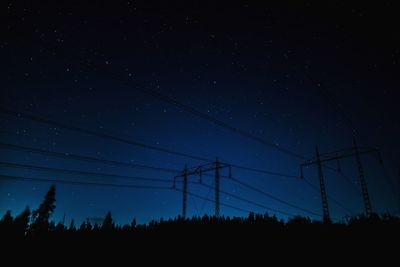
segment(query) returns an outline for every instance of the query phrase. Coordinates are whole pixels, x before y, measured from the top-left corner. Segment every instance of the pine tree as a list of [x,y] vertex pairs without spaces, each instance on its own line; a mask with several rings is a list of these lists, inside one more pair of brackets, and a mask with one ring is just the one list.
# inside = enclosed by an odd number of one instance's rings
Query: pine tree
[[114,229],[115,227],[112,217],[111,212],[109,211],[106,216],[103,222],[102,226],[102,230],[109,231]]
[[27,206],[22,213],[17,216],[16,217],[14,221],[14,232],[17,236],[21,237],[25,236],[28,230],[31,213],[30,208]]
[[73,219],[72,219],[68,229],[70,231],[75,231],[76,229],[75,224]]
[[95,232],[99,230],[100,228],[98,224],[96,223],[94,223],[93,230]]
[[13,218],[9,209],[4,215],[0,221],[0,235],[2,238],[9,237],[13,238],[12,231]]
[[0,228],[5,232],[7,232],[11,227],[13,222],[13,218],[11,214],[11,210],[7,210],[7,211],[4,215],[0,221]]
[[13,221],[13,218],[11,214],[11,210],[7,210],[6,213],[5,213],[0,221],[0,223],[2,226],[5,225],[11,225]]
[[58,222],[56,226],[56,231],[58,232],[62,232],[66,230],[66,229],[65,225],[61,222]]
[[43,201],[37,210],[33,211],[32,216],[32,230],[38,232],[47,231],[49,228],[49,219],[53,212],[54,212],[56,199],[55,198],[56,190],[54,185],[52,185],[46,195]]
[[87,221],[86,224],[86,229],[88,232],[92,231],[93,227],[91,223],[89,222],[91,221]]
[[130,226],[133,231],[136,227],[136,220],[137,219],[133,218]]
[[87,222],[83,221],[79,228],[79,231],[84,232],[86,229],[86,223]]

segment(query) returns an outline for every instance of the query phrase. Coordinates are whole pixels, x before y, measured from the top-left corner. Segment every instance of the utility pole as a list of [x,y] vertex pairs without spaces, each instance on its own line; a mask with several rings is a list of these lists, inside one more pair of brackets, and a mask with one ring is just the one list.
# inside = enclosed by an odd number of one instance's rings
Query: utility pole
[[316,147],[316,158],[314,159],[307,160],[302,164],[300,166],[301,177],[303,178],[303,168],[308,167],[315,164],[318,168],[318,173],[320,182],[321,194],[322,205],[323,209],[324,219],[329,218],[328,204],[326,191],[324,178],[322,169],[323,163],[334,161],[337,161],[338,167],[338,171],[341,171],[339,160],[355,156],[360,180],[362,193],[366,214],[368,216],[372,215],[372,210],[363,168],[361,161],[361,155],[365,154],[374,153],[379,153],[379,150],[374,148],[362,148],[358,147],[355,138],[353,140],[353,147],[348,149],[343,149],[336,151],[328,153],[322,154],[319,153],[318,147]]
[[218,158],[216,158],[215,165],[215,216],[218,217],[220,216],[220,175],[219,170],[220,166]]
[[176,179],[181,177],[183,182],[182,187],[183,198],[182,205],[182,217],[186,219],[187,199],[187,190],[188,178],[193,175],[198,175],[200,185],[202,182],[202,178],[203,174],[214,171],[215,177],[215,216],[220,216],[220,170],[224,168],[229,168],[229,177],[231,177],[231,164],[221,163],[216,157],[216,161],[190,168],[185,167],[184,171],[179,175],[175,176],[173,182],[173,188],[176,189]]
[[317,162],[319,179],[320,185],[321,198],[322,202],[323,216],[323,222],[325,223],[329,223],[331,222],[329,212],[327,196],[324,178],[323,173],[320,156],[318,146],[316,146],[316,158]]
[[183,188],[182,193],[183,193],[182,210],[182,215],[183,219],[186,219],[187,200],[187,165],[185,165],[185,168],[183,174]]
[[355,136],[353,139],[354,149],[354,153],[355,155],[358,168],[359,175],[361,188],[362,190],[362,194],[365,207],[366,214],[368,217],[372,215],[372,209],[369,195],[367,185],[365,179],[364,172],[362,164],[358,147],[356,141]]

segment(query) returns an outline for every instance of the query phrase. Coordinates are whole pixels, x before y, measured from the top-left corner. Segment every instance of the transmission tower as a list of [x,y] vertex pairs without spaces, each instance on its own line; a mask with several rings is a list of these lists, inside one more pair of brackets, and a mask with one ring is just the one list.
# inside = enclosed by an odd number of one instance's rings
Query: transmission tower
[[327,195],[326,190],[322,167],[321,162],[318,146],[316,146],[316,159],[318,168],[318,172],[320,187],[321,196],[323,213],[323,221],[324,223],[328,223],[331,221],[330,218],[329,212]]
[[229,168],[229,177],[232,177],[231,170],[231,166],[232,165],[220,162],[217,157],[215,162],[209,163],[202,165],[197,166],[190,168],[185,167],[184,171],[180,174],[174,177],[173,183],[173,187],[176,188],[176,179],[181,178],[183,179],[182,191],[183,195],[182,210],[182,217],[186,219],[187,199],[187,185],[189,176],[193,176],[194,175],[199,176],[199,183],[202,184],[202,177],[204,173],[214,172],[215,178],[215,216],[220,216],[220,170],[224,168]]
[[220,172],[219,174],[220,164],[218,158],[216,158],[215,165],[215,216],[219,217],[220,213]]
[[372,214],[372,208],[368,191],[367,185],[365,179],[364,172],[358,147],[355,138],[353,138],[354,151],[356,158],[357,165],[359,174],[361,188],[362,190],[362,194],[365,207],[366,215],[369,216]]
[[187,168],[186,164],[184,169],[183,176],[183,186],[182,184],[183,190],[182,208],[182,215],[183,219],[186,219],[187,200]]
[[314,164],[318,166],[318,173],[320,181],[321,197],[324,216],[324,220],[329,217],[328,205],[326,192],[324,179],[322,169],[324,163],[333,161],[337,161],[338,167],[338,171],[341,171],[339,160],[355,156],[361,187],[361,188],[365,210],[367,216],[371,216],[372,212],[372,208],[370,200],[362,163],[361,160],[361,155],[366,154],[372,153],[376,153],[380,156],[378,149],[372,148],[360,148],[357,144],[355,138],[353,140],[353,146],[349,149],[343,149],[336,151],[324,154],[320,154],[317,146],[316,151],[316,158],[308,160],[304,163],[300,165],[301,176],[303,179],[303,167],[308,167]]

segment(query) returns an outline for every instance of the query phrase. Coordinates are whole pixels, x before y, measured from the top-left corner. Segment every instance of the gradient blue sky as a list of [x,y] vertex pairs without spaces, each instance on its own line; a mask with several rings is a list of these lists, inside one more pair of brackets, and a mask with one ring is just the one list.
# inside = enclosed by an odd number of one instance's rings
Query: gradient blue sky
[[[400,134],[398,98],[398,39],[389,7],[350,6],[339,4],[324,7],[312,4],[292,6],[257,6],[243,3],[227,6],[213,4],[191,5],[172,4],[168,6],[125,2],[91,7],[84,4],[62,4],[55,6],[17,6],[10,2],[6,11],[5,32],[0,51],[3,63],[1,69],[1,107],[27,113],[144,143],[208,158],[219,157],[221,161],[298,176],[300,160],[221,128],[131,88],[100,71],[104,68],[124,79],[158,91],[198,110],[286,149],[313,158],[316,144],[325,152],[352,146],[352,132],[342,117],[350,118],[359,132],[358,141],[361,145],[381,148],[384,168],[372,154],[363,158],[373,209],[379,212],[399,212],[398,185],[399,162],[396,155],[400,144],[396,137]],[[203,162],[128,145],[7,115],[0,114],[2,142],[62,152],[177,169],[182,169],[184,165],[195,166]],[[88,217],[102,217],[109,209],[118,223],[128,223],[134,216],[140,222],[176,216],[181,212],[181,193],[172,191],[64,185],[57,185],[57,206],[54,218],[81,221]],[[234,177],[299,206],[321,213],[320,195],[299,179],[277,177],[232,168]],[[77,170],[171,179],[175,174],[66,160],[0,149],[1,161]],[[341,161],[346,178],[331,170],[325,170],[328,194],[342,203],[355,214],[364,212],[354,158]],[[28,204],[34,210],[41,201],[50,184],[15,181],[0,181],[0,215],[10,208],[16,215]],[[301,215],[308,215],[223,178],[221,189],[264,205]],[[127,183],[123,180],[55,174],[0,166],[0,174],[80,181]],[[214,204],[188,197],[188,215],[214,214]],[[221,202],[262,213],[266,210],[221,194]],[[213,191],[190,183],[189,191],[214,199]],[[316,167],[305,170],[305,176],[313,185],[318,185]],[[330,202],[331,216],[341,219],[347,212]],[[324,89],[344,112],[337,111],[320,91]],[[236,216],[247,214],[221,206],[222,214]],[[387,14],[385,19],[374,22],[373,17]]]

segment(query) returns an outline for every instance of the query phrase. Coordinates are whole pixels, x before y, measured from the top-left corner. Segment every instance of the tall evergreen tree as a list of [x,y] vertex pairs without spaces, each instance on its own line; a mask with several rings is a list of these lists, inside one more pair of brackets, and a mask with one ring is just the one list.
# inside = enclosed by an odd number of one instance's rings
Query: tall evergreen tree
[[56,226],[56,231],[58,232],[62,232],[66,230],[66,226],[61,222],[58,222]]
[[11,226],[13,222],[13,218],[11,214],[11,210],[7,210],[6,213],[5,213],[0,221],[0,225],[2,229],[6,230],[10,229]]
[[5,237],[9,236],[12,237],[11,233],[13,222],[13,218],[9,209],[3,216],[1,220],[0,221],[0,236]]
[[33,211],[32,216],[32,229],[34,232],[37,231],[47,231],[49,227],[49,219],[55,209],[55,200],[56,190],[54,185],[52,185],[45,196],[44,200],[42,202],[37,210]]
[[72,219],[69,226],[68,230],[71,231],[75,231],[76,229],[75,224],[73,219]]
[[0,224],[5,225],[11,225],[13,221],[13,218],[11,214],[11,210],[7,210],[6,213],[5,213],[0,221]]
[[130,226],[133,231],[136,227],[136,223],[137,225],[136,221],[136,220],[137,219],[133,218]]
[[80,226],[79,228],[79,232],[80,231],[82,232],[86,230],[86,223],[87,222],[83,221]]
[[22,213],[17,216],[16,217],[13,224],[14,226],[14,233],[18,236],[22,237],[25,236],[28,230],[31,213],[30,208],[27,206]]
[[106,216],[103,222],[102,226],[102,230],[108,231],[113,230],[115,226],[112,218],[111,212],[109,211]]

